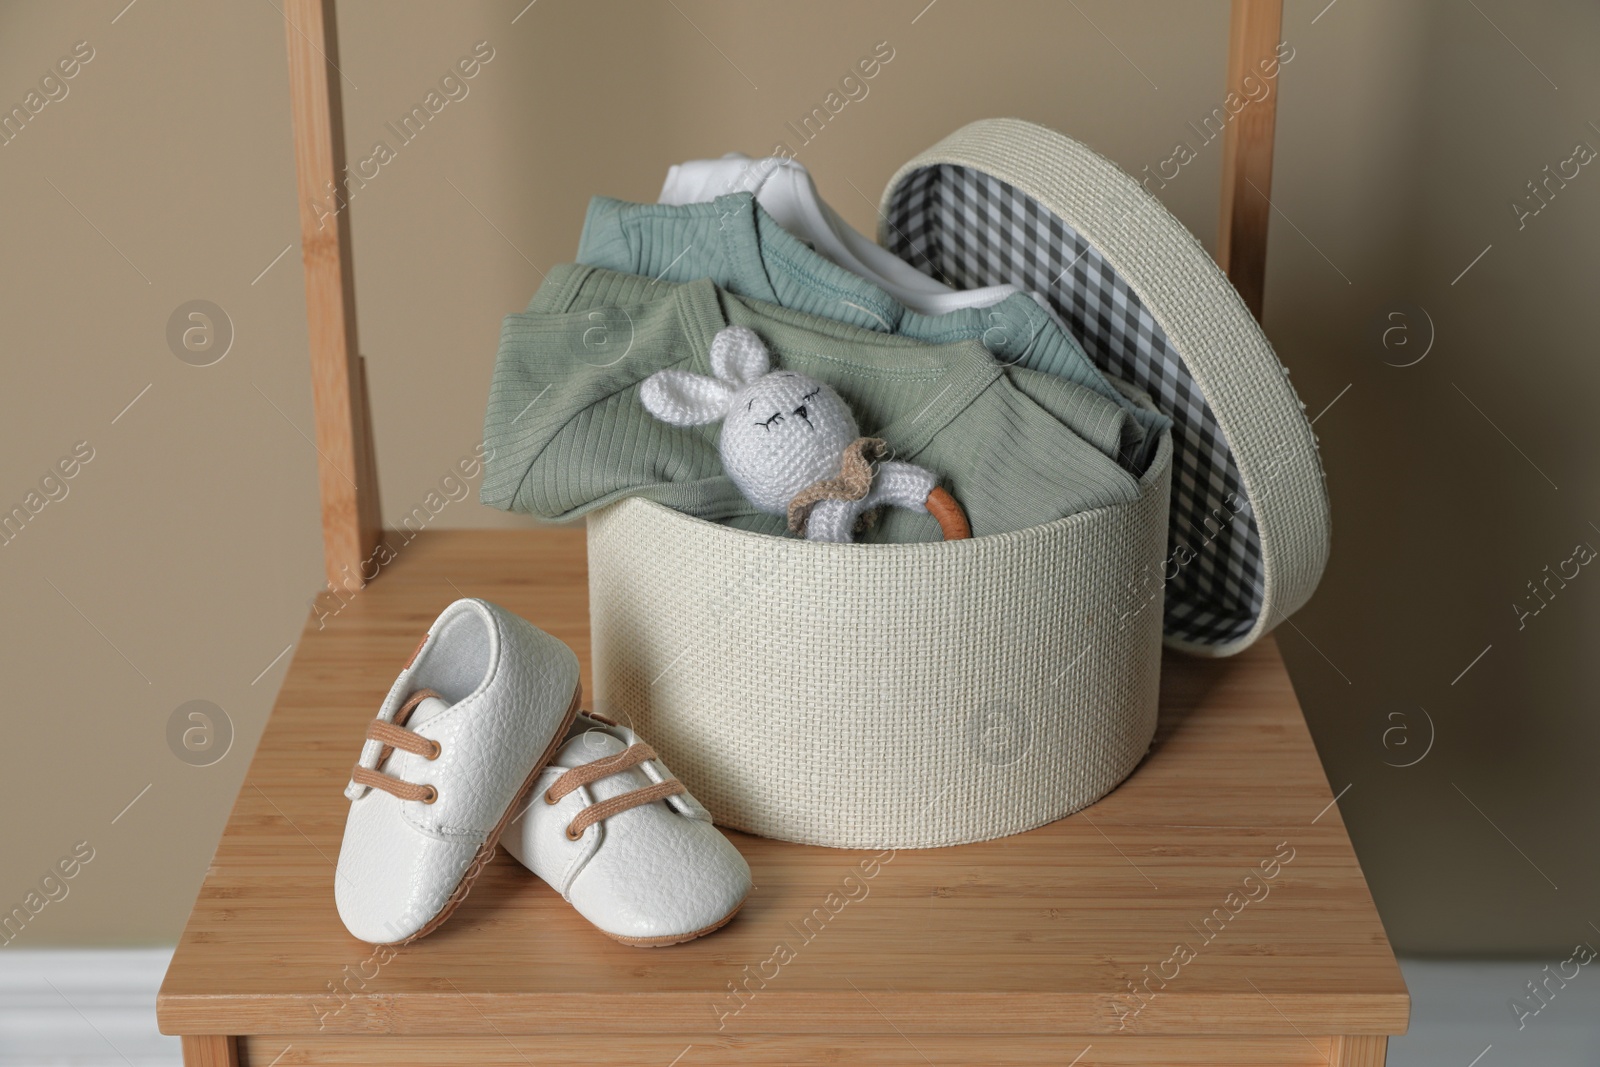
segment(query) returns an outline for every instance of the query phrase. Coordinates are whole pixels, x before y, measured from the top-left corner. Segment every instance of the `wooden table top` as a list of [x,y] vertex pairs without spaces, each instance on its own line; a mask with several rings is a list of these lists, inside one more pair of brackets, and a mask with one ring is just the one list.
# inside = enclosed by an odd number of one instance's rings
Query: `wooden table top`
[[336,914],[331,886],[348,804],[341,792],[368,722],[422,632],[456,596],[481,596],[520,614],[574,646],[588,675],[587,594],[582,530],[554,528],[530,531],[438,531],[417,535],[375,582],[321,621],[310,619],[159,995],[158,1018],[164,1033],[493,1035],[586,1032],[698,1035],[739,1033],[1258,1035],[1401,1034],[1407,1026],[1409,999],[1273,640],[1221,662],[1167,656],[1159,727],[1150,755],[1124,784],[1088,810],[1026,834],[955,848],[875,853],[801,846],[730,833],[752,867],[756,887],[740,915],[723,931],[689,944],[646,951],[608,940],[502,851],[440,931],[401,949],[376,949],[349,936]]

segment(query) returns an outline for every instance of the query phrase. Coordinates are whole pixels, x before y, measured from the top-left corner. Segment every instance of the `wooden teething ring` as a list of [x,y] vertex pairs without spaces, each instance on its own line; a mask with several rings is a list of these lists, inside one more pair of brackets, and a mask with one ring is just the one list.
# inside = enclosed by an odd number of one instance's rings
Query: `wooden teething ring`
[[941,487],[935,487],[926,498],[925,505],[929,513],[937,520],[946,541],[966,539],[971,537],[970,525],[961,506],[948,491]]

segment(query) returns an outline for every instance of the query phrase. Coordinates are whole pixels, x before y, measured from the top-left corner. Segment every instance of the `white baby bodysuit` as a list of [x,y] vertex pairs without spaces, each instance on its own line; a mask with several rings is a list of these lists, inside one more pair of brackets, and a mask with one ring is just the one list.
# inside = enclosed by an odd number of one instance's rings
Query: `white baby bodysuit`
[[670,167],[658,203],[672,205],[707,202],[729,193],[750,192],[778,224],[832,262],[879,285],[908,308],[926,315],[940,315],[956,310],[992,306],[1019,290],[1015,285],[1003,284],[968,290],[956,290],[923,273],[852,228],[821,199],[806,168],[794,160],[777,157],[755,160],[735,152],[719,159],[690,161]]

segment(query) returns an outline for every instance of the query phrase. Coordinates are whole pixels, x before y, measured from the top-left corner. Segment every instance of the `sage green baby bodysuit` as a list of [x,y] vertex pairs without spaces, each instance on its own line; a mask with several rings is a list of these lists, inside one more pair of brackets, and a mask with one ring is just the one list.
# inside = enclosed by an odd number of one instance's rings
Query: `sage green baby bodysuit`
[[1142,472],[1161,432],[1171,424],[1165,415],[1131,401],[1115,388],[1058,320],[1026,293],[1016,292],[988,307],[969,307],[931,316],[907,308],[880,286],[825,258],[786,230],[747,191],[684,205],[638,204],[605,197],[591,198],[577,255],[579,263],[680,283],[705,277],[735,295],[936,344],[976,338],[1001,362],[1063,377],[1120,404],[1130,414],[1116,456],[1134,473]]
[[[765,341],[777,366],[811,375],[835,388],[853,408],[864,434],[885,438],[892,456],[930,468],[965,507],[975,537],[1024,528],[1135,497],[1136,480],[1110,457],[1125,431],[1125,409],[1090,389],[1051,375],[998,363],[976,338],[934,346],[731,295],[705,279],[678,284],[572,264],[552,269],[527,312],[506,316],[485,419],[486,467],[480,498],[489,505],[554,520],[570,519],[625,496],[640,495],[700,517],[772,534],[784,533],[785,519],[755,511],[723,473],[716,446],[719,424],[685,428],[660,423],[645,410],[638,397],[640,382],[668,366],[708,375],[711,338],[729,324],[750,327]],[[861,539],[872,541],[938,540],[938,525],[926,514],[891,508]]]

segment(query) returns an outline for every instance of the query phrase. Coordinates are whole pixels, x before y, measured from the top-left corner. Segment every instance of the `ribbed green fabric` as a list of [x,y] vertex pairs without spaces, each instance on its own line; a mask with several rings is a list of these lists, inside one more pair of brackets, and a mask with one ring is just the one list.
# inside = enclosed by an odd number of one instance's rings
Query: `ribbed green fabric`
[[1128,400],[1105,377],[1061,324],[1027,294],[1018,292],[989,307],[963,309],[931,316],[906,308],[882,288],[827,259],[781,227],[749,193],[735,193],[707,202],[682,205],[639,204],[603,197],[590,199],[577,257],[579,263],[678,283],[705,277],[732,293],[866,328],[939,344],[978,338],[998,361],[1062,377],[1119,403],[1130,415],[1119,450],[1125,465],[1139,473],[1151,452],[1143,446],[1171,424],[1166,416]]
[[[746,325],[763,337],[777,364],[829,383],[852,405],[864,433],[885,438],[894,456],[932,469],[967,510],[975,536],[1025,528],[1137,496],[1136,481],[1107,454],[1122,437],[1126,414],[1117,404],[1062,378],[997,363],[976,339],[934,346],[727,294],[705,279],[679,285],[572,264],[552,269],[527,312],[506,317],[485,418],[486,468],[480,496],[484,504],[555,520],[570,519],[625,496],[637,494],[703,518],[773,534],[784,532],[784,518],[757,513],[723,474],[716,447],[720,424],[685,429],[660,423],[638,401],[638,384],[657,370],[672,366],[710,375],[709,350],[715,332],[729,325]],[[938,525],[926,514],[889,509],[864,541],[938,540]]]

